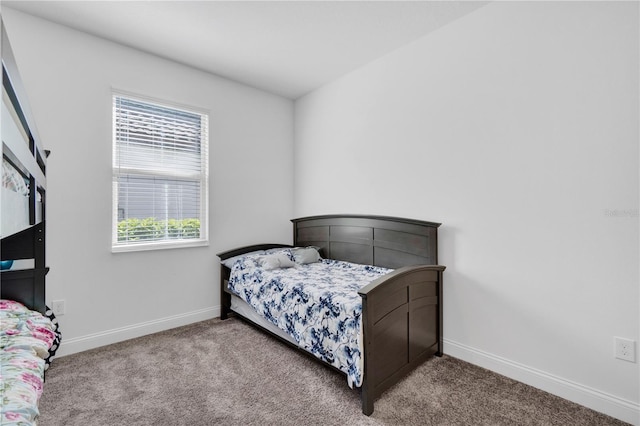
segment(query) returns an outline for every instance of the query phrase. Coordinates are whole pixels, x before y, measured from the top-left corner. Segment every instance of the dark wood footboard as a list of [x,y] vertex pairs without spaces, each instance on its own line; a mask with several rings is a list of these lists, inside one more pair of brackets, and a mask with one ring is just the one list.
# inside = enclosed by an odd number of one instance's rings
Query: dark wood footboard
[[360,292],[363,302],[364,377],[361,392],[363,414],[370,415],[374,409],[374,400],[390,387],[432,355],[442,355],[442,274],[445,266],[411,266],[401,268],[365,286]]

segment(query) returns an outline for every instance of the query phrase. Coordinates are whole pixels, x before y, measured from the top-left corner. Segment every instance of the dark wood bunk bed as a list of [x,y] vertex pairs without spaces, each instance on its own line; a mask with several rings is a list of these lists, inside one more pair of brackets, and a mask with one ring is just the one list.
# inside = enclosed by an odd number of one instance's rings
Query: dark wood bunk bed
[[57,350],[61,336],[53,313],[47,311],[45,303],[45,277],[48,271],[45,261],[45,236],[46,158],[49,152],[42,148],[27,100],[26,94],[4,27],[0,18],[2,53],[2,181],[0,199],[0,257],[2,261],[0,275],[0,331],[3,336],[0,348],[0,363],[2,367],[3,396],[0,414],[0,424],[36,424],[39,414],[38,405],[44,384],[45,372]]
[[3,262],[16,262],[11,269],[2,270],[0,276],[0,298],[20,302],[28,308],[45,314],[45,276],[48,271],[45,261],[45,227],[46,159],[49,153],[42,148],[28,104],[24,87],[3,25],[2,26],[2,84],[3,88],[2,117],[2,149],[3,167],[10,171],[15,180],[23,179],[28,192],[24,197],[9,196],[3,192],[0,257]]
[[[395,269],[389,273],[361,288],[364,365],[363,383],[360,389],[363,414],[370,415],[374,410],[374,401],[385,391],[430,357],[442,355],[442,315],[443,276],[444,266],[438,265],[437,250],[437,229],[441,224],[395,217],[352,215],[328,215],[293,219],[293,247],[316,246],[324,258]],[[239,299],[228,290],[231,269],[221,264],[221,319],[225,319],[232,313],[259,326],[272,334],[267,324],[259,324],[232,309],[231,298]],[[240,248],[217,254],[222,261],[246,253],[278,247],[292,247],[281,244],[260,244]],[[285,339],[286,343],[296,346]]]

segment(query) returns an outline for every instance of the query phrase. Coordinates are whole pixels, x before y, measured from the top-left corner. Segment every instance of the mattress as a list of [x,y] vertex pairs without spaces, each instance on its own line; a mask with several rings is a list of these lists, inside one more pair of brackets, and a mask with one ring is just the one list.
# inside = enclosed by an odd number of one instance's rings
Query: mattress
[[257,313],[249,304],[234,294],[231,294],[231,310],[261,327],[281,338],[297,346],[297,342],[292,337]]

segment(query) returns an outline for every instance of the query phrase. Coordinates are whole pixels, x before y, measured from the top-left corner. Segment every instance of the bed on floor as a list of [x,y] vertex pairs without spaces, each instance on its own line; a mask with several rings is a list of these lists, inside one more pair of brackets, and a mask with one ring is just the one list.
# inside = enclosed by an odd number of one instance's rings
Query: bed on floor
[[305,351],[335,369],[345,374],[349,385],[360,389],[363,413],[369,415],[373,412],[375,399],[432,355],[442,356],[442,291],[444,266],[438,265],[437,252],[437,232],[439,223],[392,217],[353,215],[327,215],[293,219],[293,245],[275,244],[260,244],[239,248],[218,254],[221,260],[221,319],[225,319],[231,314],[240,316],[290,344]]
[[45,227],[46,159],[48,152],[42,149],[26,100],[26,96],[5,31],[2,25],[2,132],[2,184],[0,188],[0,255],[1,259],[0,270],[0,425],[35,425],[39,414],[38,402],[42,392],[45,371],[55,352],[61,336],[52,312],[47,314],[45,302],[45,276],[48,270],[45,264]]

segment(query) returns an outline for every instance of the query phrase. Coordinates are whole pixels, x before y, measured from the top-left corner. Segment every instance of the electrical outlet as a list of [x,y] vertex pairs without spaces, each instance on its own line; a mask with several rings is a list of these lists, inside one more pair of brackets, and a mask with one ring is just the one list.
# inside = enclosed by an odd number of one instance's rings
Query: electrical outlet
[[52,308],[51,306],[53,313],[57,316],[61,316],[65,314],[65,301],[63,300],[56,300],[52,301]]
[[615,357],[626,361],[635,362],[635,341],[628,339],[618,337],[614,337],[614,343]]

